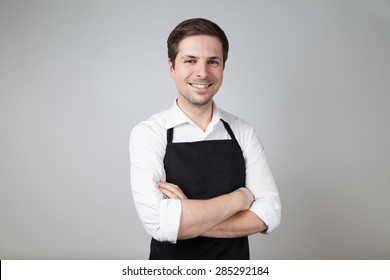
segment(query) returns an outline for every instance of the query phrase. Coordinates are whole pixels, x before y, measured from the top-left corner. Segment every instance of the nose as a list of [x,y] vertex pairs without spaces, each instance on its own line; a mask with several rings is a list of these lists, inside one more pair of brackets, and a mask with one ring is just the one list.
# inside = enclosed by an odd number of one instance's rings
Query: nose
[[201,78],[206,78],[208,75],[207,63],[199,61],[196,66],[195,71],[195,73],[196,77]]

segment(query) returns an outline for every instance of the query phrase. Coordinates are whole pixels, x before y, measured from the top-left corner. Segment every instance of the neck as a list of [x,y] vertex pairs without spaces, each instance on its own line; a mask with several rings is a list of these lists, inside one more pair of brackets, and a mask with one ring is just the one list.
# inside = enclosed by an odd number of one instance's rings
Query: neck
[[177,104],[182,111],[199,127],[204,131],[206,130],[212,119],[213,111],[213,102],[211,101],[204,105],[200,106],[195,105],[191,104],[187,104],[190,102],[185,102],[180,98],[177,99]]

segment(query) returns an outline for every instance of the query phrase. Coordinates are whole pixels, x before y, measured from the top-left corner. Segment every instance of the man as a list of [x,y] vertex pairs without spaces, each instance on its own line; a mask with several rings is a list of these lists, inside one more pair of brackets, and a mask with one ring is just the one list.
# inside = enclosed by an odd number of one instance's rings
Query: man
[[228,54],[229,45],[225,34],[219,26],[209,20],[197,18],[187,20],[179,24],[169,35],[168,42],[169,71],[177,86],[177,97],[172,107],[137,125],[133,130],[130,137],[131,182],[134,200],[138,214],[147,231],[152,237],[150,259],[249,259],[248,235],[256,233],[269,233],[279,225],[281,212],[279,194],[266,160],[262,146],[252,125],[218,108],[213,100],[222,83],[225,64]]

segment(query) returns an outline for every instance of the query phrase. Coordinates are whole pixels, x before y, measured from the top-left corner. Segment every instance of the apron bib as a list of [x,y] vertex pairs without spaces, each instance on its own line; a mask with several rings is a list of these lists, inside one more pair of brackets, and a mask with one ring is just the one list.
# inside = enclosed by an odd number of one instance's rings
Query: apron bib
[[[167,142],[166,153],[164,159],[164,166],[166,173],[166,181],[178,185],[186,196],[190,199],[207,199],[229,193],[241,187],[245,186],[245,161],[240,147],[230,127],[225,121],[221,120],[223,123],[231,138],[230,140],[211,140],[192,142],[172,143],[173,135],[173,128],[167,129]],[[152,238],[151,245],[150,259],[249,259],[249,250],[248,237],[232,238],[219,238],[198,237],[185,240],[177,240],[176,245],[169,242],[160,242]]]

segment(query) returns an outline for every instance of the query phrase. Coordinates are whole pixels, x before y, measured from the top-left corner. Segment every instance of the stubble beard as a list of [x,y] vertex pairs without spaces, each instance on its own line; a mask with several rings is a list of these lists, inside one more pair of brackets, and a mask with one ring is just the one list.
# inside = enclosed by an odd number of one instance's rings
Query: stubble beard
[[[210,91],[206,92],[203,94],[201,93],[191,92],[191,89],[187,89],[180,93],[187,101],[190,104],[195,107],[200,108],[205,106],[209,104],[218,91],[218,88],[209,88]],[[211,87],[215,84],[215,80],[208,80],[204,81],[187,81],[187,83],[205,83],[212,84]],[[197,98],[197,97],[201,97],[202,98]]]
[[[203,93],[198,93],[194,92],[189,88],[184,89],[184,91],[180,93],[187,101],[190,104],[195,107],[201,108],[209,104],[212,100],[215,95],[218,91],[219,88],[216,88],[215,86],[217,82],[216,80],[211,78],[199,79],[191,77],[190,77],[185,80],[185,82],[190,88],[192,84],[209,84],[210,86],[209,91],[206,92],[202,94]],[[201,97],[202,98],[197,98],[197,97]]]
[[184,92],[186,93],[181,93],[185,100],[193,106],[199,108],[201,108],[209,104],[212,100],[216,93],[217,92],[212,92],[208,93],[206,98],[198,99],[188,92]]

